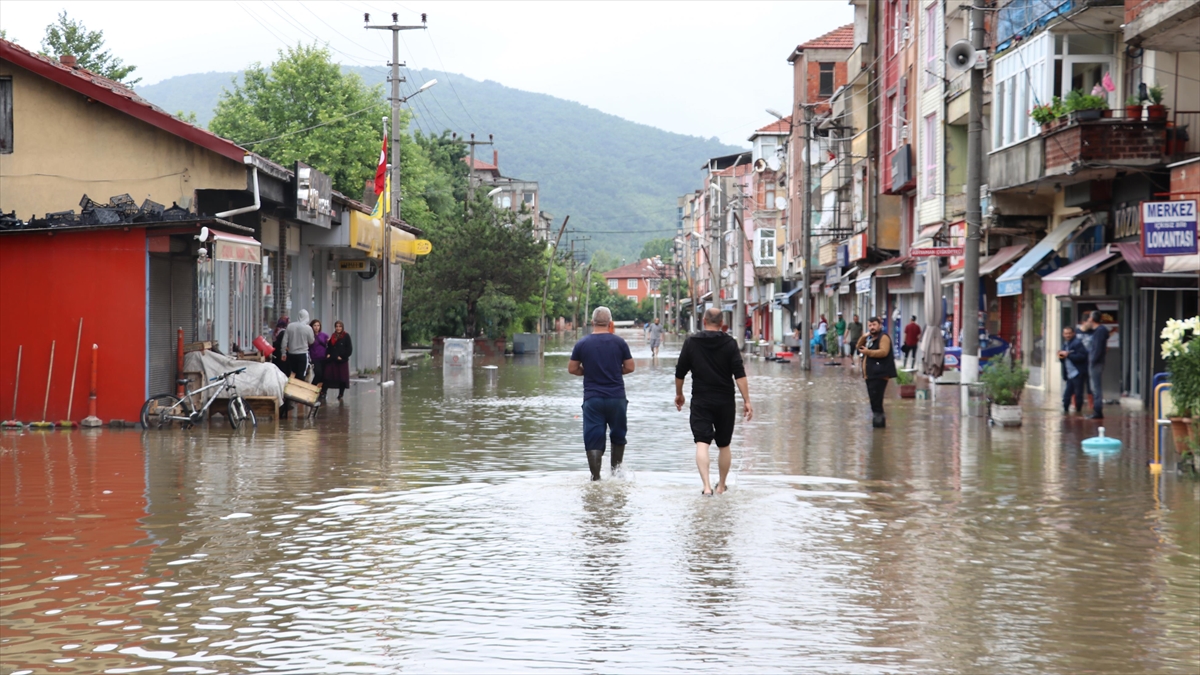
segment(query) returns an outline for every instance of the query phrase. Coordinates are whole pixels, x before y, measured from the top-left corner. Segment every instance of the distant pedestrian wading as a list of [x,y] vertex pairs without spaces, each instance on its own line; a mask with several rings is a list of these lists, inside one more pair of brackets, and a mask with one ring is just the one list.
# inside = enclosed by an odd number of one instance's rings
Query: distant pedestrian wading
[[884,428],[886,424],[883,402],[888,380],[894,378],[897,374],[891,339],[882,329],[882,321],[877,317],[871,317],[868,322],[868,333],[859,338],[856,349],[861,361],[861,369],[865,380],[873,417],[872,425],[876,428]]
[[605,451],[605,433],[609,433],[612,444],[611,469],[614,473],[621,465],[626,444],[627,418],[627,403],[623,376],[634,372],[634,364],[629,347],[625,340],[612,333],[612,316],[609,308],[601,306],[595,309],[592,316],[593,332],[574,345],[568,366],[569,374],[584,377],[584,399],[582,407],[584,445],[592,481],[600,480],[603,455]]
[[702,494],[710,496],[714,493],[709,476],[709,446],[715,442],[719,452],[718,459],[719,477],[715,493],[720,494],[728,490],[727,478],[731,465],[731,452],[730,445],[736,417],[735,383],[742,396],[744,420],[752,420],[753,414],[743,362],[736,340],[722,330],[722,312],[712,307],[703,314],[703,330],[688,337],[682,347],[678,361],[675,376],[677,410],[681,410],[685,402],[683,391],[684,381],[688,373],[692,373],[692,399],[690,409],[690,424],[696,446],[696,461],[703,485]]

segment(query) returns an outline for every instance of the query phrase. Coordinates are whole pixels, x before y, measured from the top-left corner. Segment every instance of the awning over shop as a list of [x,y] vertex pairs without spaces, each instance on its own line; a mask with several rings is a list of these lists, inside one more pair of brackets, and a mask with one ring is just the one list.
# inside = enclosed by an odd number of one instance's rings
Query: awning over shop
[[992,274],[1001,267],[1017,258],[1028,249],[1027,245],[1022,245],[1006,246],[995,254],[980,261],[979,270],[980,277]]
[[824,282],[822,281],[815,281],[810,286],[810,291],[813,293],[818,293],[821,287]]
[[912,259],[906,256],[902,256],[887,260],[876,267],[874,273],[876,277],[884,278],[900,276],[903,272],[904,268]]
[[731,303],[728,303],[722,306],[722,311],[731,312],[735,311],[735,304]]
[[1098,272],[1119,262],[1118,257],[1119,251],[1112,246],[1106,246],[1101,249],[1079,259],[1055,271],[1043,278],[1041,288],[1044,294],[1057,296],[1070,295],[1073,281],[1079,277]]
[[702,295],[699,299],[700,302],[705,302],[711,300],[712,294],[711,290]]
[[783,296],[779,299],[782,301],[785,301],[789,299],[801,290],[802,286],[797,284],[795,287],[786,292],[781,294]]
[[938,222],[937,224],[929,225],[922,228],[918,237],[918,241],[926,239],[933,240],[941,231],[944,225]]
[[859,271],[855,279],[855,287],[857,293],[869,293],[871,278],[877,266],[870,266]]
[[235,235],[217,231],[211,231],[213,259],[217,261],[236,262],[254,264],[261,264],[261,243],[250,236]]
[[1086,223],[1090,223],[1093,216],[1089,214],[1064,220],[1059,226],[1049,233],[1016,263],[997,279],[997,295],[1001,297],[1019,295],[1023,289],[1022,281],[1024,276],[1030,272],[1048,256],[1059,248],[1066,240]]
[[1114,245],[1127,264],[1133,269],[1134,277],[1194,277],[1200,269],[1200,256],[1146,256],[1142,254],[1141,243],[1119,243]]
[[941,284],[944,286],[949,286],[962,283],[965,275],[964,270],[958,269],[948,274],[942,278]]

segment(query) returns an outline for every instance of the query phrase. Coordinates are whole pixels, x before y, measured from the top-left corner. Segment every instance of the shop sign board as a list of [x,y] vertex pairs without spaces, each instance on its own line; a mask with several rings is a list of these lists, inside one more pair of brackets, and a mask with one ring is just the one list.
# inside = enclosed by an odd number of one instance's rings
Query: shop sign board
[[930,257],[953,256],[962,256],[964,252],[964,247],[931,247],[929,248],[913,248],[908,252],[915,257]]
[[295,168],[296,192],[296,220],[326,228],[331,228],[333,212],[332,205],[332,184],[329,176],[297,160]]
[[1197,200],[1174,200],[1176,201],[1141,202],[1142,224],[1142,239],[1143,255],[1154,256],[1194,255],[1198,253],[1197,240]]
[[852,236],[847,241],[848,257],[847,266],[851,263],[866,258],[867,252],[867,232],[862,232]]
[[338,261],[338,268],[340,271],[353,272],[368,272],[370,269],[370,262],[366,259],[344,259]]
[[382,258],[382,225],[379,219],[372,219],[369,215],[354,211],[350,211],[349,238],[350,247],[365,253],[372,258]]
[[212,245],[213,251],[213,259],[217,261],[254,264],[262,264],[261,246],[258,241],[250,237],[220,233],[214,233]]
[[842,244],[838,246],[838,259],[837,266],[844,268],[850,266],[849,251],[849,246],[846,244]]

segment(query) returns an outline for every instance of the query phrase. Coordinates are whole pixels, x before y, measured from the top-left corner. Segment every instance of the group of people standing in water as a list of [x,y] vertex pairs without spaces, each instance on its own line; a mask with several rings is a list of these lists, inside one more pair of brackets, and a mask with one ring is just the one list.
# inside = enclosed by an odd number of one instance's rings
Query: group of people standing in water
[[320,319],[310,319],[307,310],[300,310],[298,320],[293,322],[286,316],[280,317],[274,330],[272,362],[286,375],[307,380],[311,367],[312,383],[322,386],[320,397],[323,403],[329,389],[338,390],[338,400],[342,400],[350,381],[349,359],[353,352],[353,342],[342,321],[335,321],[333,334],[324,333]]

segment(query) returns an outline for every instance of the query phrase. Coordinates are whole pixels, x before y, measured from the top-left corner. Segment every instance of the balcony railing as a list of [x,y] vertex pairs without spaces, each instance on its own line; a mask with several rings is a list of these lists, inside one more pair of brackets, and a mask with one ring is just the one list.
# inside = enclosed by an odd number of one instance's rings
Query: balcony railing
[[1147,166],[1162,163],[1172,154],[1168,138],[1168,121],[1164,119],[1145,119],[1125,116],[1125,109],[1104,112],[1110,116],[1092,120],[1061,120],[1055,125],[1048,125],[1042,129],[1041,136],[1044,142],[1044,175],[1072,174],[1090,165],[1109,165]]
[[1175,156],[1182,155],[1195,155],[1200,154],[1200,111],[1174,111],[1172,124],[1168,128],[1168,141],[1170,145],[1168,154]]

